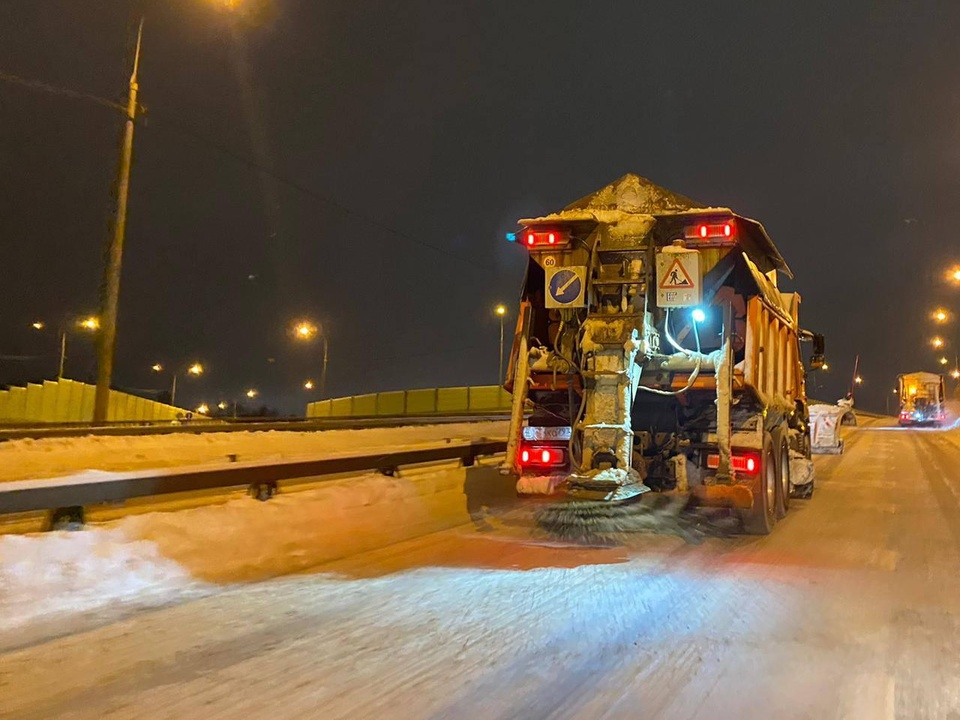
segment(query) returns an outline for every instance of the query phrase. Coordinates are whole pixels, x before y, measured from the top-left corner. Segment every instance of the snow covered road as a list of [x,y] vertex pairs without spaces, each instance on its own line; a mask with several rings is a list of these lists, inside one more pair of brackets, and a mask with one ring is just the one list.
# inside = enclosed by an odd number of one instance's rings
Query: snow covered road
[[347,556],[287,577],[244,585],[223,585],[123,617],[85,621],[56,638],[10,647],[0,655],[0,718],[23,720],[46,718],[230,718],[664,718],[693,719],[960,718],[960,442],[956,434],[866,428],[850,433],[845,455],[818,458],[818,489],[812,501],[798,502],[769,538],[714,538],[695,546],[669,535],[638,535],[625,546],[602,549],[560,546],[534,539],[521,513],[492,518],[493,530],[464,525]]

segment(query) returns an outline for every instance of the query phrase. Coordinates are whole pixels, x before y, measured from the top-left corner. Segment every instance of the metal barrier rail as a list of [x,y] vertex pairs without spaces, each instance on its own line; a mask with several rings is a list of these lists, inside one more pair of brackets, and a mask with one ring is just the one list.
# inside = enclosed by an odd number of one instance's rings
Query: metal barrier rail
[[506,420],[510,415],[505,411],[475,413],[375,416],[340,418],[304,418],[277,420],[250,419],[210,420],[194,420],[173,424],[169,422],[156,424],[145,424],[141,422],[126,422],[101,424],[79,423],[52,425],[6,426],[0,425],[0,442],[7,440],[80,437],[85,436],[127,436],[237,432],[292,431],[308,432],[313,431],[386,428],[414,425],[447,424],[461,422],[474,422]]
[[69,518],[82,523],[82,507],[122,502],[130,499],[195,491],[247,486],[258,499],[266,500],[275,493],[279,481],[376,470],[392,476],[400,466],[458,459],[466,466],[473,465],[477,457],[498,454],[505,451],[506,441],[485,439],[471,442],[419,449],[342,457],[263,464],[254,463],[202,469],[132,472],[118,476],[85,480],[58,478],[0,483],[0,514],[52,511],[51,525],[56,527],[58,519]]

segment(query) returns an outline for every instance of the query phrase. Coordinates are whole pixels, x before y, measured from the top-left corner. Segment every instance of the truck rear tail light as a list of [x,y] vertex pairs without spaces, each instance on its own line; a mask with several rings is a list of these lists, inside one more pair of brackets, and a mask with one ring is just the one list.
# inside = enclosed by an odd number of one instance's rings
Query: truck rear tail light
[[558,247],[568,245],[570,239],[567,233],[557,230],[550,230],[540,231],[528,230],[524,235],[524,242],[529,248],[550,247]]
[[[731,458],[731,464],[733,469],[738,472],[750,475],[755,474],[759,472],[761,463],[760,455],[756,453],[734,453]],[[707,458],[707,465],[708,469],[717,469],[719,466],[719,454],[709,454]]]
[[723,240],[733,240],[736,236],[736,227],[733,220],[729,220],[721,223],[702,223],[695,225],[686,227],[684,231],[684,238],[690,240],[697,240],[701,241],[718,239]]
[[556,467],[566,464],[566,452],[564,448],[553,446],[525,446],[521,448],[519,455],[520,465],[526,467]]

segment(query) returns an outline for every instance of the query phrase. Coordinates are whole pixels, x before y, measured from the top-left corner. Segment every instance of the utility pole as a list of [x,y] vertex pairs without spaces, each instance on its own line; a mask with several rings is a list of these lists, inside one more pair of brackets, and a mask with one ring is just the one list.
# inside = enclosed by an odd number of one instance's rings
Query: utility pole
[[126,117],[120,154],[116,185],[116,210],[109,244],[106,250],[103,276],[101,284],[100,311],[101,332],[98,345],[98,370],[93,420],[98,423],[107,420],[107,415],[115,352],[120,278],[125,231],[135,122],[137,112],[138,72],[143,26],[142,17],[139,24],[132,72],[130,76]]

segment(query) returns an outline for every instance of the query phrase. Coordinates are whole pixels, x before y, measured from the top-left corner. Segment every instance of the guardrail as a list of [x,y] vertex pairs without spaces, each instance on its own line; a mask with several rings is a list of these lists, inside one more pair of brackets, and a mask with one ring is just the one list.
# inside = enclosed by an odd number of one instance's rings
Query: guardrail
[[512,395],[499,386],[465,386],[456,387],[393,391],[324,400],[308,404],[306,414],[308,418],[337,417],[363,417],[383,415],[394,416],[406,414],[413,415],[500,411],[509,412],[512,401]]
[[55,529],[66,523],[83,523],[83,507],[117,502],[138,498],[204,490],[247,487],[251,495],[265,501],[277,492],[277,483],[286,480],[371,471],[392,475],[402,466],[458,459],[466,466],[472,466],[478,457],[503,453],[506,447],[506,441],[485,439],[466,443],[446,445],[421,449],[265,464],[247,463],[209,468],[193,468],[186,470],[146,471],[93,479],[58,479],[0,482],[0,514],[46,511],[50,513],[48,528]]
[[460,422],[477,422],[503,420],[509,417],[508,412],[462,413],[450,415],[411,415],[270,420],[257,419],[253,420],[244,419],[234,420],[204,419],[173,423],[153,424],[113,423],[101,425],[90,423],[58,424],[37,424],[26,426],[0,426],[0,442],[7,440],[78,437],[89,436],[136,436],[153,435],[283,431],[290,432],[311,432],[329,430],[344,430],[386,428],[413,425],[448,424]]

